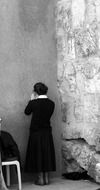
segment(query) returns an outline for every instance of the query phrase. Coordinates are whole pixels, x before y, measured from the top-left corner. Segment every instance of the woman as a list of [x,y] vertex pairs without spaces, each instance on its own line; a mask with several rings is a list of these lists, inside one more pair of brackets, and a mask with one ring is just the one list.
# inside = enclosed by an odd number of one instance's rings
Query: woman
[[29,141],[28,144],[26,157],[25,170],[28,172],[32,172],[37,173],[37,179],[35,182],[35,184],[42,185],[48,184],[49,182],[48,172],[57,170],[56,169],[55,158],[55,153],[52,134],[52,129],[50,123],[50,119],[54,111],[54,109],[55,105],[53,101],[48,98],[47,95],[48,87],[44,84],[40,82],[34,85],[33,94],[31,95],[31,99],[25,109],[25,114],[28,115],[32,114],[30,129]]

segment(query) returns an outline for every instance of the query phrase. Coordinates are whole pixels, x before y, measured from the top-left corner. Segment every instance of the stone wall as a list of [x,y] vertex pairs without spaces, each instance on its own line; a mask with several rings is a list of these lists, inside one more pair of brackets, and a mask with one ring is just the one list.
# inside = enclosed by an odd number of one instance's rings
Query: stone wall
[[57,39],[58,61],[58,67],[57,71],[58,81],[58,86],[61,103],[62,117],[62,152],[65,172],[74,172],[76,171],[81,172],[86,170],[88,174],[92,177],[98,182],[100,182],[99,174],[97,170],[98,163],[100,163],[100,0],[58,0],[55,12],[56,18],[56,35]]

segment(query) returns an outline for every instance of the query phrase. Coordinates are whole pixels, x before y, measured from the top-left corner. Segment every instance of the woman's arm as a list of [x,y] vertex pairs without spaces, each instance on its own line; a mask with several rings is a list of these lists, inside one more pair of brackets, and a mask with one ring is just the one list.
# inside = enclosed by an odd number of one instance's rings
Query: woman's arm
[[30,115],[31,114],[33,110],[32,111],[33,107],[32,109],[33,105],[32,107],[33,101],[33,100],[37,99],[38,95],[36,93],[32,93],[31,96],[30,100],[28,104],[25,109],[24,113],[27,115]]
[[32,112],[32,100],[30,100],[27,105],[24,112],[26,115],[30,115]]

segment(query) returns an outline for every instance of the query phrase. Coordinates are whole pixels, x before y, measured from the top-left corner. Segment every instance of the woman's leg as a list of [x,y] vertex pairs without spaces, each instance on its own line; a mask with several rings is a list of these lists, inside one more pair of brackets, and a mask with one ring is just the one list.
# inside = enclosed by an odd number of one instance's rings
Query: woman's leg
[[44,185],[43,172],[39,172],[38,174],[37,172],[37,178],[35,182],[36,185]]
[[45,184],[49,184],[49,173],[48,172],[44,172],[44,182]]

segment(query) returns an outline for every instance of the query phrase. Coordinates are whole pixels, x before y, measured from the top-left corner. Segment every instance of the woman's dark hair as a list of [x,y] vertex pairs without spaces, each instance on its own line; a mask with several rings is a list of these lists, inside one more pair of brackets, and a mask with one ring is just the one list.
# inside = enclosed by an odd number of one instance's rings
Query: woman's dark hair
[[40,82],[39,82],[35,84],[34,87],[34,92],[35,92],[39,95],[43,95],[47,94],[48,88],[46,85]]

